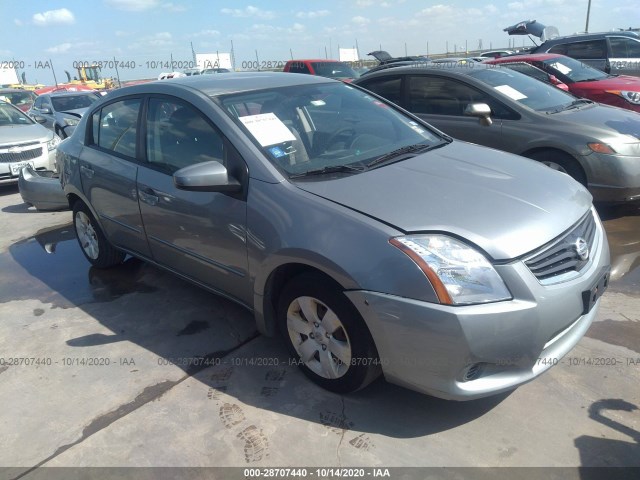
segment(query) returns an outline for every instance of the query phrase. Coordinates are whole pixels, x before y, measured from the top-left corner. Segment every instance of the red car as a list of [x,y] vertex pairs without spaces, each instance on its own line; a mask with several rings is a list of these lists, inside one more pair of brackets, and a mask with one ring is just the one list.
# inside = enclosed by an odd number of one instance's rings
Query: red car
[[620,75],[610,75],[587,65],[575,59],[560,54],[529,54],[527,55],[517,55],[488,60],[482,63],[495,64],[518,62],[525,62],[537,67],[554,76],[568,86],[570,92],[579,97],[583,97],[594,101],[635,111],[640,113],[640,77]]
[[283,69],[283,72],[308,74],[322,76],[344,81],[349,82],[359,77],[359,74],[352,69],[349,65],[341,61],[324,59],[303,59],[301,60],[291,60],[286,63]]

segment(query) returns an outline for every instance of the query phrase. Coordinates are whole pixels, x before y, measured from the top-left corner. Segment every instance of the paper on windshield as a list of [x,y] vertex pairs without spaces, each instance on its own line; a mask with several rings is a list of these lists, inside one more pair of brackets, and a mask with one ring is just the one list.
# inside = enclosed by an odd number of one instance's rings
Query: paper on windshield
[[550,65],[551,67],[556,69],[561,72],[561,73],[566,75],[570,73],[572,69],[558,62],[555,62]]
[[289,141],[294,141],[295,137],[283,122],[273,113],[265,113],[261,114],[239,117],[240,121],[246,126],[249,131],[263,147]]
[[493,88],[508,96],[514,100],[519,100],[527,98],[527,96],[512,87],[508,85],[500,85]]

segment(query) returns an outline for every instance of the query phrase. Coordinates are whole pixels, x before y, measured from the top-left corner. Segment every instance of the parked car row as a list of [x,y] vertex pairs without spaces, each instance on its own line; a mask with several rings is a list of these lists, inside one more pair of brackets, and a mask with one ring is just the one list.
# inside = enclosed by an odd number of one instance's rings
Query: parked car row
[[[484,135],[497,139],[502,124],[486,103],[505,119],[515,114],[526,133],[548,110],[557,130],[572,111],[587,118],[600,106],[585,103],[514,71],[484,67],[468,73],[400,68],[380,71],[351,84],[317,76],[262,72],[189,77],[122,88],[90,105],[72,136],[58,146],[57,157],[80,248],[92,266],[103,268],[119,264],[130,253],[243,305],[254,314],[258,330],[269,335],[280,333],[294,360],[312,381],[335,392],[350,392],[366,386],[382,373],[388,381],[443,398],[468,400],[512,389],[548,370],[579,341],[596,315],[600,297],[607,287],[610,265],[607,240],[587,189],[566,175],[522,157],[455,140],[421,120],[423,114],[467,113],[469,123],[486,123]],[[365,91],[359,84],[379,91],[383,97]],[[382,97],[417,112],[415,116]]]

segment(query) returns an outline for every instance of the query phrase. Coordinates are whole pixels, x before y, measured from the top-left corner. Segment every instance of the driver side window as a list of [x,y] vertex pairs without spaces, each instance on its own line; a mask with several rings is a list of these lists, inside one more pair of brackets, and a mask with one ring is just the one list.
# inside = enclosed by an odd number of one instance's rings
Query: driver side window
[[224,143],[220,134],[205,119],[203,115],[191,106],[180,102],[156,98],[152,98],[149,102],[147,121],[147,154],[149,163],[169,172],[173,172],[189,165],[215,160],[225,165]]

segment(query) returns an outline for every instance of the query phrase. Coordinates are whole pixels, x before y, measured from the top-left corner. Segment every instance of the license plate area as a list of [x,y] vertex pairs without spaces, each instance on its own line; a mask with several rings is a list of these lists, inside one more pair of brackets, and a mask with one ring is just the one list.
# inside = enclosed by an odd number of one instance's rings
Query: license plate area
[[589,313],[597,301],[607,289],[609,283],[610,271],[608,267],[603,273],[601,273],[597,281],[590,289],[585,291],[582,293],[583,303],[583,315]]
[[29,165],[33,168],[34,167],[34,163],[29,161],[25,161],[23,162],[15,163],[11,163],[10,166],[10,171],[12,176],[18,176],[21,169],[28,165]]

